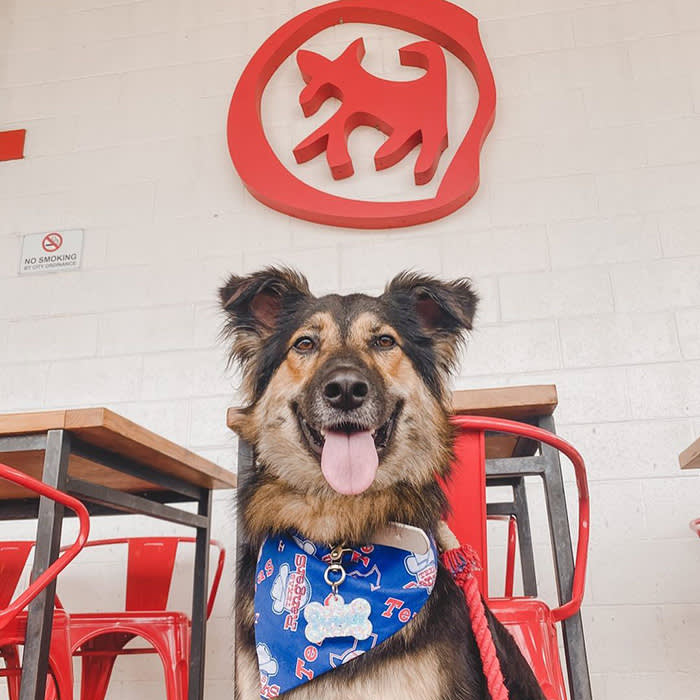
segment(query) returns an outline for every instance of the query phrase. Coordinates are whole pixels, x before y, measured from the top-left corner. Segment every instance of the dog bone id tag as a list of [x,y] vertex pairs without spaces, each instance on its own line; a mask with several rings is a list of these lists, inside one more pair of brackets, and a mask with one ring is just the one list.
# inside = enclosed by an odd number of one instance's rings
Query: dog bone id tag
[[360,641],[368,638],[372,632],[372,624],[369,618],[371,607],[368,601],[362,598],[356,598],[347,605],[341,595],[329,595],[324,604],[316,602],[309,603],[304,610],[304,616],[307,622],[304,634],[310,643],[321,644],[326,638],[339,637],[353,637]]

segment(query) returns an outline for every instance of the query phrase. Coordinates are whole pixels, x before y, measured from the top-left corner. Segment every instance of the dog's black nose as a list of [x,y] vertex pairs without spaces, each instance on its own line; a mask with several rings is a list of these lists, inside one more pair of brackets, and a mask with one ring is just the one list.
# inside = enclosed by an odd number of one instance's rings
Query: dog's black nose
[[345,410],[352,410],[361,406],[369,393],[369,385],[362,375],[358,371],[351,368],[340,368],[332,373],[323,389],[323,394],[328,404],[334,408]]

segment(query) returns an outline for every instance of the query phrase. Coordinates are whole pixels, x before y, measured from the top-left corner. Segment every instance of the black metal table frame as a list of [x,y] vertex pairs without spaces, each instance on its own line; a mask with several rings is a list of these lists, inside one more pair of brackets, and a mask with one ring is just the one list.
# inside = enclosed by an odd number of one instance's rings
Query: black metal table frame
[[[486,476],[487,486],[509,486],[513,488],[513,501],[487,504],[487,514],[512,515],[516,516],[523,585],[523,591],[526,596],[537,596],[537,587],[532,539],[525,482],[525,476],[539,476],[543,481],[559,602],[562,604],[570,600],[574,574],[574,561],[571,535],[559,452],[553,447],[540,443],[540,454],[532,456],[521,456],[516,452],[512,457],[486,460]],[[592,700],[592,693],[582,620],[580,612],[562,622],[562,633],[567,663],[567,670],[571,700]],[[523,420],[552,433],[556,433],[554,419],[550,414]]]
[[[122,514],[140,514],[196,528],[191,627],[188,700],[203,700],[211,509],[212,494],[210,489],[194,485],[173,475],[165,473],[78,439],[67,430],[59,429],[37,433],[0,437],[0,452],[44,451],[42,479],[46,484],[77,497],[84,502],[91,516]],[[20,700],[44,700],[52,626],[56,585],[54,580],[29,606],[20,690]],[[0,501],[0,520],[37,519],[36,545],[31,576],[33,581],[59,556],[64,507],[46,498]],[[70,477],[67,470],[71,453],[154,485],[154,490],[135,493],[127,492]],[[197,513],[186,512],[167,503],[197,502]]]

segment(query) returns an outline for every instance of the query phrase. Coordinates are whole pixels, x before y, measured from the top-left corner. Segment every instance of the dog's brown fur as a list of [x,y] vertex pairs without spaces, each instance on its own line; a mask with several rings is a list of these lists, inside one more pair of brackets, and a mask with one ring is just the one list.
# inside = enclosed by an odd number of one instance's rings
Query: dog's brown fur
[[[465,332],[470,329],[477,299],[467,280],[445,283],[429,277],[404,273],[393,280],[379,298],[361,295],[313,297],[303,276],[286,269],[269,268],[247,277],[232,277],[221,290],[222,304],[228,315],[225,333],[231,343],[231,359],[242,364],[246,407],[239,412],[235,428],[255,448],[256,460],[253,470],[239,475],[239,550],[237,604],[236,697],[240,700],[257,700],[259,693],[253,622],[253,583],[257,551],[266,536],[292,530],[310,539],[329,544],[370,542],[375,531],[392,521],[415,525],[436,536],[447,505],[437,480],[448,476],[452,448],[447,380]],[[372,651],[290,692],[290,699],[359,698],[394,700],[487,699],[487,692],[462,593],[442,567],[433,592],[421,612],[399,632]],[[353,368],[365,378],[370,391],[366,402],[359,409],[347,412],[348,420],[370,430],[389,425],[387,444],[380,447],[380,464],[373,484],[360,495],[340,495],[325,481],[317,456],[302,424],[332,429],[338,415],[324,403],[320,386],[337,366]],[[529,668],[506,631],[492,618],[491,623],[512,700],[540,700],[544,699]],[[306,350],[303,339],[310,339],[314,348]]]

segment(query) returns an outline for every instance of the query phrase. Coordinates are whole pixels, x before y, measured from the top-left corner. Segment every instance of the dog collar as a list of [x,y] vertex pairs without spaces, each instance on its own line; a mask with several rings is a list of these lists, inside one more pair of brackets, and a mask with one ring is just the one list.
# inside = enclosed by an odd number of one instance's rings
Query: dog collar
[[291,533],[265,540],[261,548],[256,569],[255,598],[255,636],[260,678],[260,694],[263,699],[275,697],[317,677],[374,648],[396,633],[422,609],[433,589],[437,571],[437,551],[432,537],[426,552],[411,552],[391,546],[374,544],[355,549],[326,547]]

